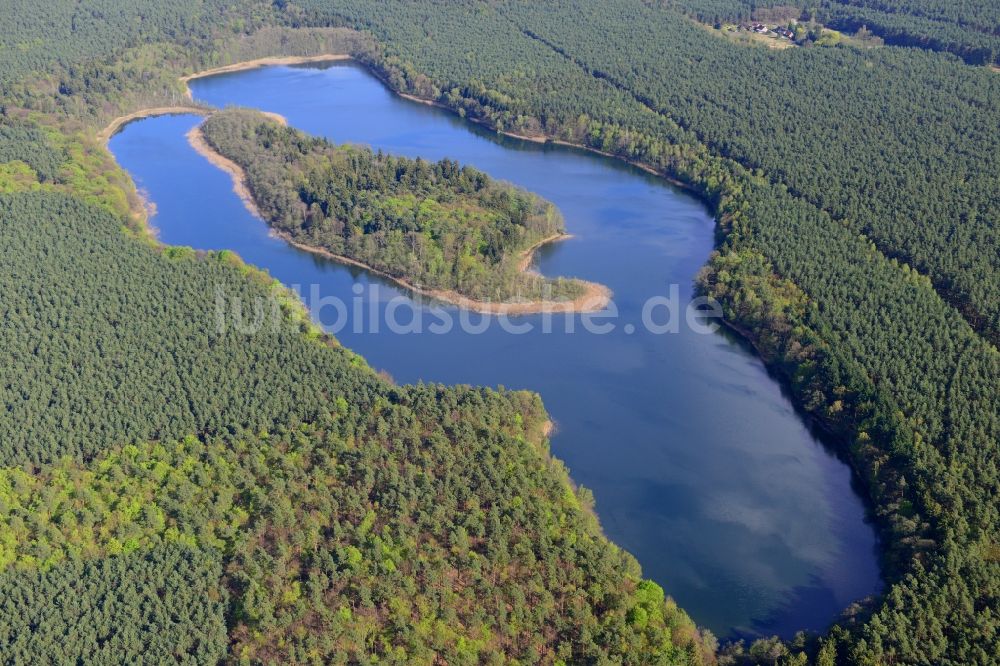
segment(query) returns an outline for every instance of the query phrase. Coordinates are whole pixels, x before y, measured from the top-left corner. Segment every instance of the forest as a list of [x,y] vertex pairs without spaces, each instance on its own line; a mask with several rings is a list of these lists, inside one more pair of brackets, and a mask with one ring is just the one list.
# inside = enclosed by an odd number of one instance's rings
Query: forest
[[[769,178],[874,242],[883,254],[904,261],[932,279],[936,289],[995,345],[1000,338],[1000,249],[990,203],[1000,198],[995,172],[1000,136],[992,130],[1000,120],[1000,78],[985,69],[973,69],[934,54],[892,49],[863,50],[847,47],[772,52],[765,49],[735,48],[679,16],[630,0],[610,2],[502,3],[493,16],[458,12],[426,19],[421,11],[384,13],[385,35],[407,35],[407,58],[420,56],[420,71],[400,65],[393,84],[448,103],[501,128],[520,133],[542,133],[646,162],[668,161],[679,148],[707,150]],[[452,54],[476,46],[476,84],[465,86],[470,62]],[[418,23],[424,31],[452,34],[448,41],[411,34]],[[487,40],[500,33],[519,47],[507,50],[495,39],[495,50]],[[528,71],[522,61],[531,62],[535,77],[512,77],[508,72]],[[605,41],[591,38],[597,25]],[[374,18],[357,15],[360,24]]]
[[[701,280],[704,289],[722,300],[729,317],[753,337],[767,358],[787,378],[801,405],[837,433],[865,482],[882,530],[890,588],[876,606],[835,625],[814,658],[846,662],[991,663],[999,641],[993,609],[1000,594],[996,503],[1000,360],[993,344],[997,334],[975,311],[997,307],[992,213],[996,150],[988,149],[996,133],[968,146],[962,157],[985,163],[957,183],[951,174],[966,173],[967,162],[939,170],[919,166],[939,163],[938,141],[909,141],[911,133],[940,133],[949,146],[996,124],[999,95],[994,75],[933,54],[891,49],[859,51],[846,47],[769,53],[761,49],[732,49],[682,21],[657,20],[641,3],[506,3],[495,13],[421,12],[394,20],[346,6],[341,11],[388,42],[402,44],[398,61],[387,57],[385,77],[404,90],[435,97],[502,129],[531,130],[644,162],[688,183],[716,205],[720,221],[720,248]],[[965,260],[944,281],[923,273],[887,241],[895,234],[914,251],[950,243],[932,261],[943,267],[952,254],[984,267],[964,280],[981,293],[976,309],[953,293]],[[848,84],[841,94],[813,94],[807,86],[767,87],[768,77],[784,82],[796,65],[804,69],[798,80],[829,89]],[[432,39],[438,31],[475,40],[481,60],[467,62],[467,42]],[[871,210],[924,223],[887,229]],[[517,71],[525,61],[534,63],[535,77],[512,80],[502,72]],[[874,180],[864,196],[837,181],[856,183],[864,173]],[[803,183],[818,171],[828,176],[811,198]],[[480,74],[474,84],[459,85],[471,65]],[[915,114],[930,114],[944,123],[912,123]],[[940,218],[938,206],[953,197],[961,198]],[[794,159],[781,150],[791,131]],[[981,210],[982,225],[963,225]],[[890,210],[888,202],[897,197],[906,209]],[[657,98],[657,85],[666,85],[667,98]],[[815,141],[824,130],[832,143]],[[906,184],[919,174],[929,182]],[[760,131],[773,123],[774,135]]]
[[[659,663],[705,663],[713,644],[656,586],[641,579],[636,561],[602,536],[587,491],[573,487],[563,467],[546,450],[544,411],[536,394],[461,387],[393,385],[316,329],[273,279],[243,264],[231,253],[201,254],[185,248],[162,248],[122,231],[121,217],[60,192],[27,191],[0,195],[3,284],[19,297],[6,300],[3,342],[10,362],[4,376],[0,489],[0,632],[5,663],[42,663],[48,659],[122,664],[141,654],[190,662],[353,663],[377,658],[383,663],[574,663],[588,660],[645,663],[638,655],[656,655]],[[216,322],[218,292],[275,310],[281,317],[250,332]],[[74,602],[51,605],[56,594]]]
[[[230,3],[212,1],[36,3],[16,1],[0,30],[2,121],[0,125],[0,280],[5,288],[0,423],[0,553],[5,663],[115,659],[140,646],[190,662],[349,662],[430,663],[435,653],[453,663],[644,663],[991,664],[1000,650],[1000,478],[995,450],[1000,436],[1000,289],[996,216],[1000,77],[953,55],[909,48],[805,48],[776,52],[735,46],[690,21],[690,12],[743,11],[741,1],[683,0],[683,6],[627,0],[558,0],[550,3],[314,0]],[[396,90],[429,99],[497,129],[565,141],[641,163],[689,186],[711,204],[718,218],[718,248],[698,280],[789,385],[797,403],[835,434],[873,508],[885,550],[887,588],[879,598],[806,641],[721,649],[639,573],[635,562],[601,536],[587,499],[545,451],[541,407],[528,394],[456,388],[393,386],[318,331],[277,283],[231,256],[157,247],[129,214],[130,184],[90,135],[113,115],[144,105],[183,98],[178,75],[251,56],[349,51]],[[922,23],[996,26],[989,3],[821,2],[821,11],[876,12],[903,34],[919,37]],[[252,337],[215,325],[215,288],[247,302],[276,303],[281,316]],[[47,606],[46,597],[77,589],[77,611]],[[130,581],[92,620],[113,579]],[[482,599],[502,599],[503,613],[483,608]]]
[[[860,51],[846,47],[770,53],[760,49],[735,49],[674,18],[660,21],[641,3],[509,3],[491,13],[413,11],[415,15],[391,18],[351,6],[340,10],[360,25],[372,26],[383,41],[402,45],[398,56],[386,57],[383,76],[402,89],[438,99],[504,130],[534,131],[638,160],[688,183],[718,208],[721,247],[702,277],[703,289],[721,299],[730,318],[753,337],[767,358],[787,378],[801,405],[837,433],[865,482],[882,530],[890,588],[876,606],[835,625],[814,658],[846,662],[991,663],[999,641],[993,609],[1000,594],[996,505],[1000,359],[993,343],[995,332],[975,310],[997,308],[994,226],[989,223],[997,151],[989,149],[996,133],[968,146],[963,158],[986,161],[957,184],[951,174],[966,173],[968,162],[940,170],[917,166],[939,162],[938,142],[907,139],[913,133],[942,133],[949,146],[997,123],[997,78],[939,55],[892,49]],[[944,281],[923,273],[888,242],[899,232],[899,243],[924,253],[951,240],[932,261],[955,269]],[[948,262],[949,253],[984,267],[964,280],[981,293],[977,309],[953,293],[965,260]],[[787,86],[776,96],[766,81],[784,81],[796,65],[803,68],[799,81],[828,88],[850,84],[841,94],[813,94],[808,86]],[[871,210],[923,222],[888,229]],[[874,181],[864,197],[846,184],[867,173]],[[961,199],[941,217],[934,192]],[[516,71],[533,62],[535,77],[514,79],[502,73]],[[810,191],[803,186],[818,171],[828,178]],[[915,114],[932,114],[943,123],[912,123]],[[460,57],[474,41],[481,60]],[[479,73],[475,83],[460,85],[471,66]],[[791,133],[794,159],[780,149]],[[830,143],[817,142],[817,132],[831,132]],[[981,210],[983,224],[963,224]],[[906,212],[887,207],[898,196]],[[437,31],[455,36],[449,41],[432,38]],[[958,240],[961,234],[975,234],[980,242]],[[929,182],[906,184],[918,174]]]
[[754,18],[770,20],[778,16],[791,16],[798,20],[815,21],[839,30],[855,32],[863,28],[881,37],[886,44],[951,53],[974,65],[1000,65],[1000,8],[994,3],[971,0],[824,0],[806,2],[799,0],[658,0],[662,6],[678,9],[702,22],[715,24],[725,21],[744,21]]
[[555,207],[535,195],[496,181],[485,174],[447,159],[434,163],[377,153],[365,147],[335,146],[323,139],[310,137],[251,110],[230,109],[212,114],[200,129],[206,141],[217,152],[242,168],[254,203],[271,226],[295,242],[359,261],[420,288],[452,291],[469,298],[500,302],[515,300],[572,300],[583,292],[576,281],[546,279],[536,273],[520,270],[524,254],[539,242],[565,234],[563,220]]

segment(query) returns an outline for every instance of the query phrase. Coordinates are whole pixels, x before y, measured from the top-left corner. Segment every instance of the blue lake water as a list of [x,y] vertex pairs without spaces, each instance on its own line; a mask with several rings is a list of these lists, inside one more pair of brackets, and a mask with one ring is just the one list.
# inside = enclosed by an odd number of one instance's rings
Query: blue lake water
[[[367,144],[387,152],[430,159],[453,158],[538,193],[558,205],[574,238],[540,250],[536,268],[548,275],[578,276],[610,286],[618,312],[612,333],[596,334],[584,330],[582,316],[553,315],[546,333],[541,314],[511,319],[509,324],[533,326],[530,333],[512,334],[495,318],[463,314],[482,333],[462,330],[457,309],[444,309],[456,324],[449,333],[388,331],[386,314],[407,325],[413,315],[394,305],[405,293],[361,270],[345,267],[297,250],[270,236],[265,224],[248,212],[233,192],[230,178],[189,147],[184,134],[201,120],[195,116],[153,117],[129,124],[110,141],[110,148],[158,210],[152,220],[163,242],[205,249],[231,249],[288,285],[297,285],[321,323],[335,330],[338,340],[402,383],[422,381],[500,385],[539,391],[558,428],[552,439],[553,453],[567,464],[574,480],[594,491],[597,511],[608,537],[638,557],[645,575],[659,582],[697,622],[723,636],[779,633],[825,628],[848,604],[880,589],[875,537],[846,466],[818,441],[754,354],[726,333],[703,334],[682,323],[677,333],[656,333],[641,326],[643,306],[651,297],[668,297],[673,284],[682,306],[692,298],[692,281],[713,248],[713,220],[700,202],[657,178],[627,165],[574,150],[499,137],[440,110],[395,97],[364,70],[349,63],[323,67],[273,67],[193,80],[193,97],[216,106],[239,105],[280,113],[295,127],[340,142]],[[347,317],[326,301],[337,296],[347,304]],[[439,320],[422,304],[417,309],[426,324]],[[353,315],[382,322],[377,333]],[[665,306],[653,311],[657,324],[666,322]]]

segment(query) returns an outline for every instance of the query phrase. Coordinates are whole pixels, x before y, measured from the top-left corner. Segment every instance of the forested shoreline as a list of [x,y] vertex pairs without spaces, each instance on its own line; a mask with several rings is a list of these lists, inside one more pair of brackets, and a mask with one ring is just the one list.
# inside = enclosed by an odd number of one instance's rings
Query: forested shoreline
[[[400,482],[391,464],[377,482],[367,471],[401,405],[437,434],[439,412],[464,395],[460,389],[387,389],[363,364],[292,317],[274,338],[247,346],[227,335],[216,339],[123,324],[161,312],[178,328],[198,322],[199,283],[222,276],[233,293],[262,294],[268,281],[224,254],[201,258],[182,250],[156,250],[119,232],[127,211],[127,181],[87,138],[87,129],[130,108],[181,99],[177,75],[263,55],[350,52],[398,91],[432,100],[502,131],[551,137],[636,161],[685,182],[714,207],[720,220],[718,251],[699,280],[787,380],[799,404],[837,433],[876,511],[887,555],[889,586],[878,602],[838,622],[827,635],[787,644],[763,643],[742,658],[731,648],[721,658],[764,663],[990,663],[1000,649],[1000,517],[997,506],[1000,360],[995,345],[999,306],[995,236],[997,76],[936,54],[889,48],[863,52],[846,47],[765,53],[716,41],[671,8],[637,2],[473,3],[465,5],[304,0],[299,3],[205,3],[198,13],[171,6],[137,31],[112,0],[94,1],[106,14],[84,41],[59,33],[3,71],[3,97],[3,250],[6,292],[19,294],[26,282],[46,286],[13,303],[5,347],[15,360],[4,394],[4,474],[32,477],[0,484],[5,509],[26,489],[26,516],[6,517],[7,534],[47,534],[23,555],[6,543],[0,561],[21,561],[0,584],[44,595],[75,573],[53,573],[46,581],[35,572],[156,544],[169,529],[203,531],[210,523],[181,521],[194,505],[176,500],[161,525],[156,510],[143,514],[151,489],[137,490],[138,507],[111,499],[125,487],[114,481],[95,497],[115,509],[103,524],[91,509],[44,513],[31,478],[73,479],[129,442],[172,441],[200,432],[199,442],[243,437],[258,451],[263,430],[289,434],[301,424],[303,451],[334,433],[335,471],[356,473],[379,489],[368,498],[395,497]],[[566,573],[601,579],[569,606],[547,604],[524,634],[434,635],[433,623],[371,643],[386,660],[449,654],[457,663],[501,649],[506,658],[565,663],[614,658],[626,663],[698,663],[715,657],[682,613],[640,580],[633,561],[598,536],[582,509],[563,496],[575,526],[563,545],[589,539],[604,556],[580,555]],[[366,567],[395,560],[391,524],[361,521],[306,544],[332,561],[298,559],[303,547],[288,529],[261,537],[251,576],[231,586],[227,616],[246,628],[227,639],[260,660],[358,654],[350,638],[329,645],[298,626],[358,627],[357,608],[340,615],[331,581],[361,553]],[[415,430],[414,439],[460,453],[525,433],[510,423],[521,395],[486,392],[488,405],[437,437]],[[15,31],[82,22],[58,12],[16,16]],[[329,421],[345,411],[375,410],[370,426],[337,430]],[[116,291],[87,281],[110,264],[121,272]],[[284,654],[261,652],[260,636],[290,636]],[[155,453],[154,478],[170,478],[172,462]],[[135,306],[133,291],[149,288],[149,312]],[[5,606],[2,627],[17,627],[15,606]],[[387,598],[362,597],[364,608],[389,608]],[[38,246],[38,237],[59,239],[58,253]],[[260,527],[291,524],[287,515],[272,515]],[[82,538],[88,525],[103,535],[97,546]],[[466,543],[456,526],[446,549]],[[248,521],[238,513],[222,517],[238,527]],[[188,656],[226,653],[219,644]],[[194,622],[221,607],[199,606]],[[73,497],[69,481],[48,485]],[[58,516],[54,533],[38,517]],[[539,458],[527,451],[524,477]],[[221,385],[204,375],[225,368]],[[308,573],[296,592],[294,570]],[[400,395],[421,395],[418,409]],[[618,594],[608,607],[597,592]],[[295,34],[272,26],[310,27]],[[499,470],[491,489],[508,482]],[[445,604],[441,621],[454,625]],[[210,397],[199,386],[223,389]],[[362,33],[317,26],[348,26]]]
[[[834,629],[815,657],[826,659],[833,654],[850,663],[889,658],[915,660],[928,649],[939,660],[986,663],[997,635],[987,610],[998,594],[992,547],[997,521],[991,498],[996,479],[990,446],[998,440],[997,370],[1000,366],[995,348],[967,325],[968,310],[942,301],[927,278],[796,193],[782,183],[768,182],[761,169],[712,156],[692,130],[667,115],[648,116],[658,106],[648,93],[638,92],[549,39],[543,46],[556,56],[554,62],[531,44],[540,34],[505,22],[529,5],[505,2],[496,13],[449,13],[449,35],[475,34],[481,54],[475,65],[492,72],[513,53],[537,59],[562,74],[516,90],[507,80],[496,90],[449,81],[449,49],[462,45],[413,37],[418,65],[391,57],[370,64],[396,89],[439,102],[506,132],[554,137],[639,161],[687,182],[718,209],[723,243],[700,282],[705,290],[722,298],[728,315],[750,332],[772,366],[785,375],[803,407],[837,433],[866,483],[882,529],[891,587],[879,605],[848,618]],[[814,64],[866,64],[873,57],[898,66],[923,59],[986,86],[979,108],[996,108],[993,76],[929,56],[884,49],[875,54],[840,48],[810,52]],[[386,35],[412,35],[405,17],[380,19],[344,7],[345,16],[368,27],[379,25]],[[590,3],[563,3],[552,8],[565,28],[567,17],[584,17]],[[954,485],[939,482],[955,463],[980,480]],[[970,532],[968,518],[941,512],[948,506],[975,512]],[[432,14],[421,14],[425,34],[441,28]],[[998,282],[972,274],[980,289],[994,290]],[[606,110],[631,108],[636,112],[614,112],[639,124],[629,127]],[[990,194],[976,199],[988,221]],[[633,16],[629,25],[656,26],[656,21]],[[752,61],[778,60],[785,55],[754,54]],[[967,251],[976,245],[956,241],[949,251]],[[910,119],[900,115],[892,125],[905,131]],[[579,97],[584,89],[596,93],[592,104]],[[993,306],[999,301],[983,292],[980,303]],[[920,87],[924,104],[938,94]],[[677,72],[662,79],[677,89]],[[726,68],[707,62],[715,77]],[[915,69],[899,80],[913,84]],[[982,261],[997,244],[987,241]],[[778,210],[782,227],[768,220]],[[991,168],[981,168],[977,177],[987,178]],[[971,149],[982,159],[992,151]],[[915,598],[928,610],[914,611]],[[757,84],[767,95],[774,88]]]
[[[0,423],[0,636],[3,662],[176,660],[186,663],[506,663],[713,663],[715,644],[654,583],[643,581],[636,561],[602,536],[587,490],[574,487],[561,464],[548,454],[546,417],[536,394],[441,386],[396,387],[312,325],[299,302],[274,280],[230,254],[161,246],[147,233],[135,191],[95,135],[98,126],[139,106],[166,104],[185,97],[177,76],[220,64],[164,42],[155,49],[125,44],[126,76],[107,53],[60,71],[72,80],[55,93],[5,80],[0,195],[2,282],[11,293],[0,334],[10,362],[0,393],[5,408]],[[343,30],[291,32],[265,29],[227,51],[226,61],[239,62],[270,52],[338,52],[358,35]],[[253,303],[272,313],[252,334],[219,322],[219,298],[225,303]],[[219,3],[226,28],[253,30]],[[193,25],[215,35],[217,17],[191,17]]]
[[[314,327],[280,285],[227,252],[200,254],[186,248],[163,248],[121,232],[122,216],[67,194],[40,190],[0,194],[5,281],[29,280],[6,305],[12,319],[1,335],[14,363],[5,379],[0,485],[0,631],[11,664],[41,660],[124,660],[144,653],[191,662],[354,662],[375,656],[388,663],[476,662],[489,658],[553,663],[611,659],[640,664],[637,655],[657,655],[665,663],[710,663],[714,644],[655,585],[642,581],[636,561],[602,536],[585,490],[577,489],[547,450],[545,413],[536,394],[441,386],[395,387]],[[249,332],[218,322],[218,298],[228,303],[258,303],[275,313]],[[70,595],[73,605],[52,606],[52,595]],[[494,599],[501,609],[485,612],[480,599]]]
[[272,227],[295,243],[352,259],[424,290],[443,290],[485,302],[569,302],[582,296],[585,287],[576,280],[551,280],[522,269],[524,255],[541,242],[565,235],[564,221],[554,206],[535,195],[493,180],[488,175],[446,159],[435,163],[391,156],[362,147],[338,146],[279,124],[254,111],[233,109],[214,113],[199,128],[209,147],[241,168],[256,207]]

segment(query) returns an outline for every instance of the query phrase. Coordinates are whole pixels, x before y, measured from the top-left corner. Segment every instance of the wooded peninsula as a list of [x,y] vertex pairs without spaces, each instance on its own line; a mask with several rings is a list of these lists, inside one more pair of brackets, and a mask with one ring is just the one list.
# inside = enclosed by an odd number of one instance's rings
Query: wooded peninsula
[[236,168],[257,213],[292,244],[375,270],[422,294],[488,311],[511,311],[600,309],[607,303],[607,289],[578,280],[548,279],[526,268],[535,247],[565,237],[564,221],[554,206],[541,198],[446,159],[436,163],[387,155],[364,147],[338,146],[282,125],[254,110],[229,109],[211,114],[191,141]]
[[[369,0],[83,0],[73,3],[12,0],[0,25],[0,280],[4,292],[0,397],[0,655],[5,663],[181,661],[185,663],[602,664],[995,664],[1000,650],[1000,351],[1000,242],[996,213],[1000,194],[1000,76],[982,65],[997,62],[996,4],[939,0],[823,1],[815,9],[784,0],[499,0],[466,2]],[[348,53],[398,92],[438,104],[498,131],[579,145],[627,160],[684,183],[710,206],[718,221],[716,249],[698,280],[786,383],[797,405],[831,433],[872,510],[883,548],[886,587],[881,595],[851,607],[823,633],[719,646],[602,534],[587,491],[577,488],[546,447],[544,409],[532,393],[434,385],[396,386],[312,326],[274,280],[228,253],[164,247],[147,235],[134,186],[96,136],[113,118],[145,109],[189,104],[180,76],[264,57],[312,56]],[[365,255],[364,237],[425,234],[419,211],[429,197],[449,227],[470,213],[470,239],[420,241],[423,257],[392,256],[421,280],[483,296],[511,295],[507,274],[532,236],[518,226],[552,224],[541,202],[452,163],[435,165],[327,145],[266,122],[253,126],[273,135],[309,188],[306,200],[261,175],[261,206],[306,240]],[[696,22],[743,21],[778,4],[800,9],[794,20],[875,31],[888,45],[878,48],[808,41],[783,51],[735,44]],[[245,300],[281,297],[282,324],[251,336],[215,329],[212,283]],[[393,197],[358,202],[385,226],[368,229],[320,185],[366,172]],[[391,163],[434,197],[411,195],[386,171]],[[234,144],[255,151],[256,130]]]

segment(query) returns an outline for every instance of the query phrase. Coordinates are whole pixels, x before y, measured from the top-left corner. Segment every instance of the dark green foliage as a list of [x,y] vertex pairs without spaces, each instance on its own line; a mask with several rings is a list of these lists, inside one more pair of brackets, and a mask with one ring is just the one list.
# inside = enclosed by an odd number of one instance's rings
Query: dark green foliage
[[830,27],[851,32],[864,28],[884,39],[889,45],[908,46],[952,53],[973,65],[1000,63],[1000,7],[996,3],[971,0],[658,0],[663,6],[675,7],[705,23],[721,21],[746,21],[752,17],[768,20],[775,16],[791,16],[797,19],[816,20]]
[[[7,0],[4,4],[3,24],[0,28],[0,51],[3,55],[4,66],[0,71],[0,89],[22,82],[23,78],[33,72],[48,73],[61,69],[70,73],[89,62],[140,44],[168,40],[176,43],[189,44],[217,35],[220,29],[251,30],[265,18],[272,17],[269,3],[252,0],[238,4],[221,0],[91,0],[83,3],[67,2],[35,2],[31,0]],[[97,81],[73,83],[72,76],[60,81],[60,94],[72,93],[75,85],[99,83]]]
[[[23,193],[0,197],[2,279],[16,295],[4,302],[3,346],[12,362],[4,376],[4,458],[7,465],[65,457],[55,463],[0,469],[0,568],[7,569],[14,601],[30,597],[43,615],[43,649],[30,642],[19,655],[40,661],[87,649],[84,659],[103,659],[84,643],[60,646],[48,635],[78,619],[102,633],[108,625],[76,606],[51,602],[71,581],[85,581],[78,602],[112,610],[92,575],[122,580],[122,613],[112,616],[120,636],[105,644],[124,662],[136,640],[166,650],[178,640],[121,568],[174,543],[221,552],[229,591],[230,658],[275,662],[356,661],[377,653],[390,663],[476,663],[479,657],[498,663],[619,659],[623,663],[700,663],[712,653],[688,618],[641,578],[635,561],[606,540],[559,464],[548,457],[541,432],[545,414],[536,395],[428,386],[393,388],[351,355],[315,333],[282,290],[226,253],[202,256],[179,248],[160,251],[121,232],[119,219],[60,193]],[[169,613],[179,627],[193,617],[204,630],[183,632],[200,663],[219,657],[219,626],[207,621],[207,603],[219,602],[195,580],[192,590],[208,600]],[[217,289],[231,302],[276,304],[282,315],[249,332],[240,332],[235,321],[217,329]],[[201,440],[117,446],[121,441],[172,437],[187,430],[221,433]],[[174,603],[174,584],[151,575],[166,604]],[[161,575],[194,576],[173,560],[164,560]],[[143,639],[146,627],[156,627],[156,641]]]
[[914,0],[895,8],[892,3],[876,0],[854,0],[844,3],[831,3],[816,13],[817,18],[834,28],[851,31],[865,29],[879,36],[889,45],[912,47],[952,53],[973,65],[1000,64],[1000,15],[996,3],[984,2],[956,2],[949,0]]
[[[259,427],[290,419],[316,417],[339,395],[365,396],[376,383],[373,373],[355,371],[351,353],[305,338],[294,324],[284,325],[291,315],[272,316],[281,301],[267,276],[245,276],[246,270],[221,256],[205,261],[177,259],[155,252],[121,233],[121,222],[105,211],[60,194],[29,193],[0,196],[0,282],[5,289],[0,344],[7,358],[0,387],[0,462],[48,461],[63,455],[91,456],[111,444],[239,427]],[[264,324],[249,333],[241,333],[234,318],[233,303],[243,304],[248,322],[253,308],[263,308]],[[218,300],[222,296],[221,325]]]
[[305,55],[370,51],[373,47],[367,37],[351,30],[332,28],[300,29],[291,34],[285,23],[298,23],[291,9],[279,13],[277,4],[264,0],[229,2],[222,0],[143,0],[125,3],[115,0],[97,0],[80,3],[39,3],[15,0],[4,4],[4,22],[0,27],[0,110],[22,107],[49,113],[65,114],[89,124],[105,123],[114,117],[147,106],[192,105],[178,79],[179,75],[264,56]]
[[293,241],[354,259],[422,288],[449,290],[476,299],[505,300],[574,297],[583,292],[575,282],[553,281],[519,269],[524,253],[538,242],[563,233],[563,220],[553,205],[532,194],[490,179],[486,174],[446,159],[435,163],[385,155],[362,147],[338,146],[281,125],[256,112],[236,109],[213,114],[202,126],[203,137],[213,149],[243,168],[252,197],[265,220]]
[[[839,435],[876,510],[889,562],[889,588],[876,605],[832,630],[820,645],[762,643],[748,651],[759,661],[805,648],[821,663],[991,664],[1000,650],[1000,524],[996,449],[1000,434],[1000,359],[995,347],[1000,311],[996,225],[1000,78],[950,57],[904,49],[801,48],[777,53],[736,46],[689,22],[670,6],[634,1],[489,2],[304,0],[269,6],[262,17],[292,25],[349,25],[372,31],[382,46],[358,39],[341,42],[396,89],[435,100],[498,129],[559,138],[640,162],[686,182],[718,208],[719,251],[700,280],[790,384],[799,403]],[[60,453],[98,454],[124,440],[253,426],[293,432],[279,423],[308,420],[304,440],[324,442],[339,454],[330,476],[360,492],[337,507],[353,519],[316,537],[267,525],[311,524],[288,498],[322,499],[271,490],[266,480],[253,498],[272,497],[256,543],[238,541],[243,521],[205,537],[233,544],[237,643],[264,657],[306,660],[316,651],[355,654],[354,632],[384,593],[370,574],[392,560],[413,519],[409,482],[423,483],[401,451],[444,472],[469,452],[415,431],[408,413],[437,415],[436,406],[414,407],[433,389],[390,389],[339,353],[291,332],[296,320],[250,344],[244,335],[203,335],[212,297],[197,290],[215,282],[250,299],[273,292],[224,256],[206,262],[176,251],[158,256],[116,234],[117,219],[65,197],[36,193],[4,199],[0,272],[5,287],[3,345],[14,369],[0,384],[9,411],[0,412],[5,461],[48,460]],[[230,43],[204,23],[185,31],[205,38],[147,52],[131,32],[88,47],[95,56],[44,59],[67,85],[59,91],[28,83],[22,63],[10,69],[10,99],[94,119],[139,94],[147,78],[162,84],[179,71],[220,57],[190,51]],[[597,612],[603,588],[588,588],[585,604],[531,617],[532,627],[587,627],[570,641],[572,655],[593,663],[629,644],[633,661],[648,661],[648,645],[635,632],[658,606],[656,591],[628,582],[629,602],[614,588],[616,614]],[[995,3],[859,2],[838,3],[853,17],[875,11],[910,36],[920,34],[919,23],[995,25]],[[389,609],[408,630],[381,641],[382,655],[401,645],[413,656],[426,646],[447,645],[459,664],[459,641],[446,633],[414,644],[399,636],[425,635],[405,608]],[[432,596],[447,628],[468,610],[466,593],[486,598],[472,563],[448,569],[467,583],[455,597]],[[381,411],[346,454],[330,419],[340,396],[350,409]],[[85,39],[46,9],[37,19],[58,24],[51,53],[84,53]],[[550,575],[553,558],[539,565],[543,581],[606,580],[604,563]],[[454,488],[456,498],[478,497],[487,484],[480,476],[445,477],[435,488]],[[446,540],[448,557],[483,545],[466,523]],[[122,551],[158,524],[155,512],[122,526]],[[542,530],[521,543],[541,553],[565,553]],[[28,556],[43,564],[72,541],[61,537]],[[503,438],[487,428],[475,430],[487,458]],[[543,593],[521,601],[512,590],[512,607],[552,609]],[[508,651],[529,660],[540,636],[531,633]],[[269,637],[292,637],[273,652],[261,651],[254,629]],[[462,423],[492,422],[486,412],[463,412]],[[453,481],[473,478],[482,485],[466,496]],[[95,555],[115,551],[115,542],[98,540]],[[530,526],[536,515],[504,504]],[[11,159],[28,161],[32,148],[15,148]],[[396,522],[382,524],[373,496]],[[293,49],[271,33],[260,43]],[[238,24],[217,20],[220,29],[243,34]],[[337,593],[355,605],[342,617]],[[315,474],[306,466],[289,477]]]
[[220,662],[226,652],[225,592],[220,586],[222,568],[217,554],[173,544],[104,560],[67,560],[47,570],[10,570],[0,573],[0,662],[7,664],[208,664]]
[[795,49],[781,52],[741,48],[714,37],[673,11],[648,7],[637,0],[605,2],[562,0],[553,3],[507,2],[476,10],[458,7],[426,16],[419,3],[402,8],[361,8],[347,1],[337,8],[361,26],[370,26],[396,50],[373,64],[394,87],[441,101],[507,131],[547,134],[655,164],[667,163],[692,143],[759,171],[874,241],[884,254],[906,261],[931,278],[942,295],[993,342],[1000,341],[1000,238],[992,219],[1000,194],[999,165],[1000,76],[934,55],[894,49]]
[[[203,254],[184,248],[159,248],[122,232],[126,222],[93,186],[105,165],[89,159],[88,146],[61,144],[59,187],[0,196],[0,283],[5,289],[0,345],[5,351],[0,428],[0,552],[10,629],[1,646],[13,661],[138,661],[139,644],[159,663],[184,649],[193,661],[368,662],[376,654],[385,663],[564,663],[700,663],[713,657],[689,619],[652,584],[641,582],[636,562],[607,541],[559,465],[548,457],[540,431],[544,417],[536,396],[440,387],[394,388],[308,324],[298,303],[268,278],[227,253]],[[279,30],[232,43],[219,32],[237,28],[206,5],[178,2],[179,17],[166,18],[151,6],[132,6],[109,18],[110,31],[75,32],[76,13],[107,10],[101,3],[32,14],[17,9],[12,21],[37,33],[43,46],[10,71],[9,101],[95,121],[130,100],[170,101],[169,79],[187,69],[271,49],[280,53],[302,49]],[[25,133],[10,135],[9,162],[43,165],[44,143]],[[263,325],[242,331],[231,304],[264,308]],[[230,651],[223,656],[218,558],[222,561]],[[232,48],[214,55],[144,41],[173,37],[193,50],[224,42]],[[17,75],[47,67],[60,82],[54,91]],[[306,42],[331,51],[347,33],[307,33]],[[136,11],[145,12],[142,31],[128,29]]]
[[[434,5],[416,2],[393,12],[341,2],[336,11],[371,29],[394,49],[372,64],[393,86],[435,99],[502,129],[541,132],[648,164],[688,183],[719,207],[721,251],[702,281],[760,346],[767,358],[787,375],[800,403],[842,436],[875,505],[884,534],[892,586],[872,617],[836,634],[835,652],[856,662],[903,661],[982,663],[1000,647],[993,608],[1000,593],[997,569],[1000,520],[995,501],[1000,475],[993,459],[1000,436],[1000,355],[969,324],[995,338],[999,291],[996,228],[989,223],[997,197],[997,121],[1000,97],[996,75],[931,54],[893,49],[797,49],[779,53],[741,48],[714,37],[670,11],[623,1]],[[925,277],[892,257],[905,257],[932,277]]]
[[5,122],[0,122],[0,164],[17,160],[28,165],[42,181],[51,181],[56,178],[59,168],[65,160],[65,156],[51,146],[47,140],[43,131],[33,123],[20,122],[10,119]]

